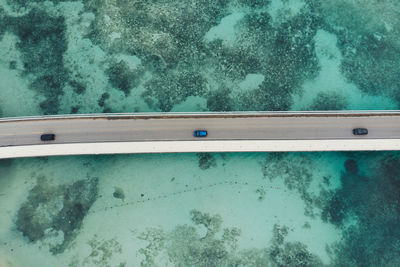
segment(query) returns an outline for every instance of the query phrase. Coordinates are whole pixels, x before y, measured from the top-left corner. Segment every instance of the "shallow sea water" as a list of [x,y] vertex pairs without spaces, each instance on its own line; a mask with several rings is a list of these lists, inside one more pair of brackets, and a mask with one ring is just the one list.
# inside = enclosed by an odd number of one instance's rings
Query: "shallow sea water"
[[[400,167],[400,155],[396,152],[329,152],[325,153],[211,153],[60,157],[0,160],[0,266],[400,266]],[[248,0],[188,1],[166,0],[147,1],[109,0],[54,1],[0,0],[0,115],[4,117],[30,115],[76,113],[171,111],[399,109],[400,96],[400,3],[393,0]]]

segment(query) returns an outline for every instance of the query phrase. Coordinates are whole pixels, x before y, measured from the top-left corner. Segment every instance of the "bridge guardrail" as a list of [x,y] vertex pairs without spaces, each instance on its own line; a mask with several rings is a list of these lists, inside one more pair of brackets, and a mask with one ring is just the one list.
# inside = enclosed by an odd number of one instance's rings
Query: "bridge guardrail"
[[92,118],[130,118],[134,117],[141,118],[157,118],[202,117],[206,116],[215,117],[223,116],[230,117],[230,116],[234,117],[265,116],[368,116],[391,115],[400,115],[400,110],[347,110],[345,111],[242,111],[220,112],[154,112],[132,113],[100,113],[78,114],[43,115],[12,117],[6,117],[0,118],[0,122],[10,121],[33,120],[58,119],[69,119]]

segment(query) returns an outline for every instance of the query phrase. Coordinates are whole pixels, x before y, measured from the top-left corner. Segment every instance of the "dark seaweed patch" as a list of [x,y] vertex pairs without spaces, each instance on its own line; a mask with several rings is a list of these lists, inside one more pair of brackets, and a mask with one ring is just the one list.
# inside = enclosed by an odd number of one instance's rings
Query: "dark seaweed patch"
[[1,39],[6,29],[5,25],[5,21],[6,15],[3,8],[0,7],[0,37]]
[[113,113],[113,110],[109,107],[104,107],[102,112],[105,113]]
[[345,168],[347,172],[353,174],[357,174],[358,172],[359,171],[357,162],[353,159],[349,159],[345,161]]
[[104,107],[105,103],[106,100],[110,98],[110,97],[109,93],[106,92],[102,94],[100,99],[98,100],[98,104],[100,107]]
[[229,111],[233,110],[234,105],[233,101],[230,96],[230,92],[228,88],[223,88],[218,90],[210,92],[207,97],[207,108],[211,111]]
[[125,96],[129,96],[131,89],[137,86],[138,86],[140,79],[140,72],[138,73],[130,70],[128,65],[123,61],[121,61],[117,63],[112,65],[111,67],[106,70],[106,75],[107,74],[109,78],[109,82],[110,82],[112,86],[124,92]]
[[15,61],[10,61],[9,64],[9,68],[13,70],[17,68],[17,62]]
[[212,154],[208,153],[197,153],[197,155],[199,159],[199,165],[200,169],[205,170],[210,168],[211,167],[215,167],[216,165],[216,160],[214,156]]
[[78,106],[75,106],[71,107],[70,113],[73,114],[75,114],[79,112],[80,107]]
[[72,241],[75,237],[80,228],[84,218],[93,203],[97,197],[97,179],[83,180],[78,181],[70,185],[52,186],[43,178],[39,178],[36,185],[30,192],[27,201],[22,205],[18,211],[16,224],[18,230],[32,242],[43,240],[49,237],[51,232],[59,235],[60,230],[63,234],[63,239],[61,243],[50,245],[50,251],[54,254],[62,253]]
[[311,104],[310,110],[345,110],[347,106],[347,101],[342,95],[335,93],[319,93],[315,98],[312,105]]
[[82,82],[74,81],[76,80],[71,80],[70,82],[69,80],[69,85],[73,88],[74,92],[78,94],[82,94],[86,91],[86,87]]

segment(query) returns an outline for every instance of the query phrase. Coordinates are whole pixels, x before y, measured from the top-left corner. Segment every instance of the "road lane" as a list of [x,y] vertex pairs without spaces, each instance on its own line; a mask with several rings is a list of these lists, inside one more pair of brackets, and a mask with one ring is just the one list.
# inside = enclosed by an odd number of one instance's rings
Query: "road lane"
[[[181,117],[172,115],[155,117],[151,118],[136,116],[125,118],[110,115],[100,118],[66,116],[65,118],[47,118],[31,120],[6,120],[0,121],[0,146],[13,146],[47,144],[89,143],[102,142],[132,142],[155,141],[186,141],[239,140],[304,140],[361,139],[400,139],[400,114],[375,114],[359,116],[339,113],[335,114],[330,113],[325,115],[299,114],[295,116],[288,114],[271,115],[271,114],[252,116],[237,113],[226,115],[220,114],[210,115],[206,117],[196,116]],[[368,136],[353,136],[352,129],[357,127],[368,128],[369,132]],[[56,133],[56,141],[46,142],[40,141],[41,133]],[[194,129],[206,129],[208,133],[208,138],[193,138]]]

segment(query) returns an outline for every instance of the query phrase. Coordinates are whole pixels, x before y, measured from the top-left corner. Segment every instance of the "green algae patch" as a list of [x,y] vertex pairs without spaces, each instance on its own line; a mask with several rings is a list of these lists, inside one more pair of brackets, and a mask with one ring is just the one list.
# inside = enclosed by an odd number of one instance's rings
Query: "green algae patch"
[[62,253],[74,239],[82,225],[82,222],[97,197],[97,189],[98,179],[96,178],[85,180],[80,180],[70,185],[62,185],[56,186],[52,185],[44,178],[39,178],[36,185],[29,193],[27,201],[23,203],[18,211],[16,223],[17,228],[30,242],[43,241],[43,243],[49,244],[50,250],[53,254]]

